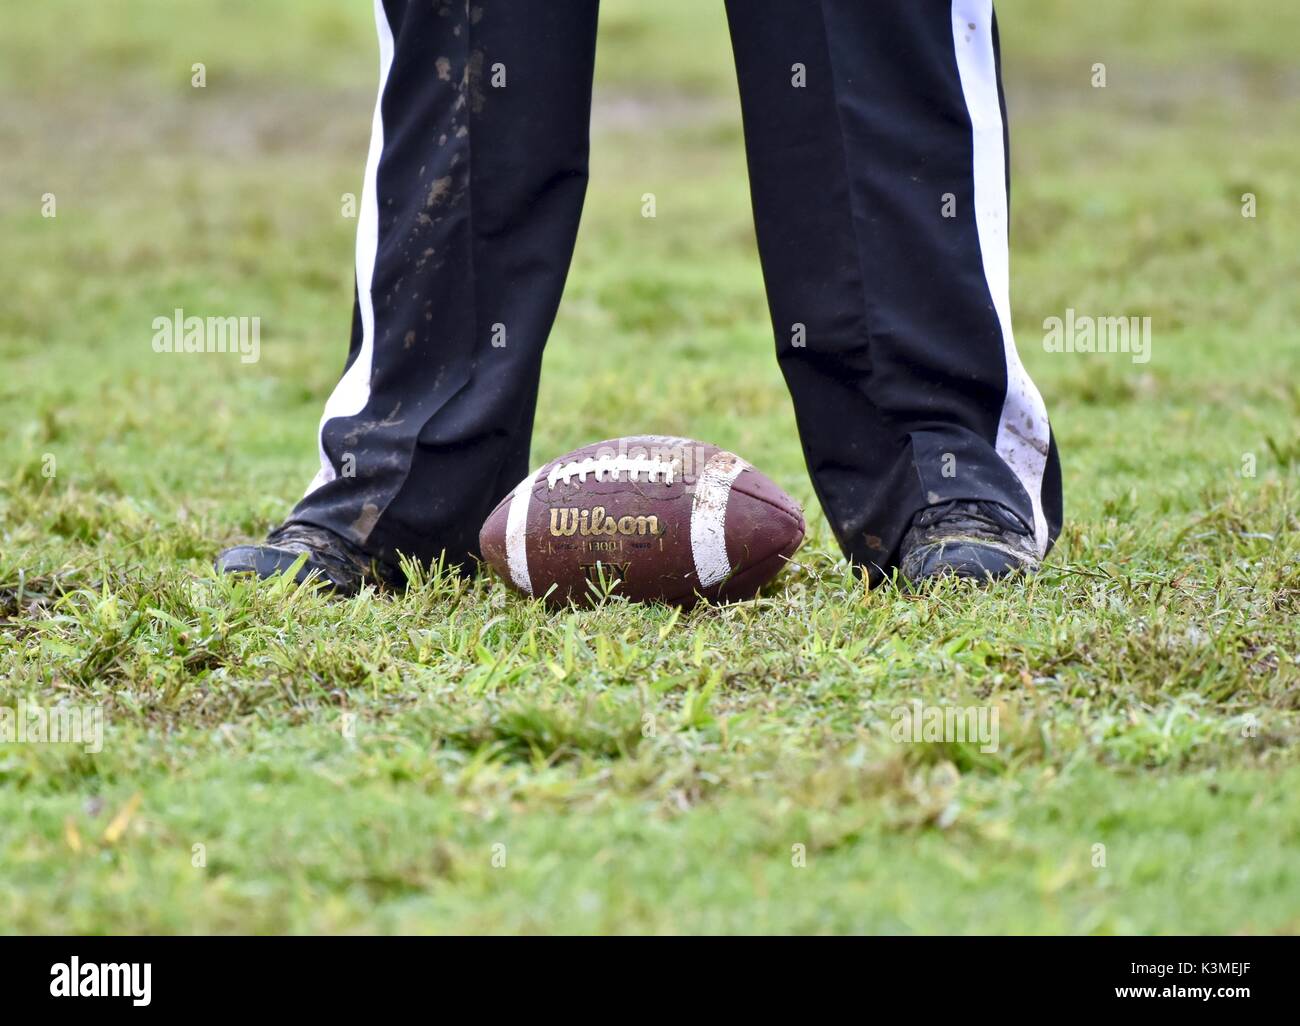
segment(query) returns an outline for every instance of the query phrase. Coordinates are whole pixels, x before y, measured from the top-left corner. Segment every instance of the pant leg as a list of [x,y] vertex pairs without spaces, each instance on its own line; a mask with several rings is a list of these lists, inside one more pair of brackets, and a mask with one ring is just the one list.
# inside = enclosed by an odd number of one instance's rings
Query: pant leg
[[728,12],[740,86],[756,228],[781,366],[790,389],[813,483],[845,553],[877,577],[896,563],[898,546],[914,512],[926,505],[957,498],[1001,501],[1032,525],[1044,553],[1060,530],[1060,471],[1042,399],[1016,356],[1009,310],[1007,145],[992,0],[729,0]]
[[528,472],[528,452],[543,347],[557,311],[585,194],[597,0],[539,3],[521,0],[474,4],[461,0],[375,0],[381,55],[381,87],[359,212],[356,301],[349,363],[322,416],[319,442],[322,468],[289,519],[328,527],[378,556],[394,560],[398,551],[428,561],[445,552],[454,564],[476,554],[478,530],[494,504]]

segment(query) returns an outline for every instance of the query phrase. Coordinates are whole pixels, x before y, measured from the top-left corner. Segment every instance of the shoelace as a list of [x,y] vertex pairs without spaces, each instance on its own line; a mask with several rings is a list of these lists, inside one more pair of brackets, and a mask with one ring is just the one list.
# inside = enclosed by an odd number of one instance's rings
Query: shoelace
[[929,527],[943,520],[956,518],[981,525],[995,532],[1009,531],[1026,536],[1029,532],[1014,514],[1009,511],[1004,512],[993,504],[981,501],[959,500],[950,501],[929,507],[919,513],[915,519],[915,527]]

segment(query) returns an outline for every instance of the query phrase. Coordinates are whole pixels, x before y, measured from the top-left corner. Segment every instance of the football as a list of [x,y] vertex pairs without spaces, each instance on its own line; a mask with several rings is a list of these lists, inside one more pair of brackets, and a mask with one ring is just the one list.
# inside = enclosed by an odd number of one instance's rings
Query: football
[[699,601],[736,601],[751,598],[780,571],[804,540],[806,526],[801,507],[769,479],[734,454],[707,443],[681,438],[647,435],[600,441],[554,459],[524,480],[490,513],[479,534],[483,560],[518,591],[556,604],[586,604],[603,594],[619,595],[631,600],[689,606]]

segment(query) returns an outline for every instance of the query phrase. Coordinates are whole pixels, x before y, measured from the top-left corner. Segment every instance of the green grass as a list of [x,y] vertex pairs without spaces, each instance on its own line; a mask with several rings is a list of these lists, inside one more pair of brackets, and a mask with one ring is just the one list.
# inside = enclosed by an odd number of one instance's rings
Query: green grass
[[[1068,525],[1047,569],[1026,587],[867,593],[846,569],[814,504],[772,347],[749,217],[735,93],[721,4],[607,2],[603,13],[592,186],[573,273],[548,354],[534,452],[537,461],[597,438],[649,430],[707,438],[746,455],[810,508],[811,537],[798,562],[759,603],[682,614],[612,601],[595,610],[549,613],[488,580],[426,574],[403,596],[330,601],[303,589],[217,580],[208,567],[217,548],[266,530],[298,496],[313,470],[315,420],[343,362],[355,222],[340,216],[340,195],[357,191],[373,99],[374,43],[366,5],[326,2],[88,5],[49,0],[6,19],[0,81],[26,98],[0,107],[0,258],[8,281],[0,314],[0,403],[6,454],[0,477],[0,705],[99,706],[107,722],[104,748],[0,743],[0,929],[17,932],[484,931],[1294,932],[1300,929],[1300,664],[1296,462],[1300,461],[1299,100],[1294,59],[1300,8],[1278,0],[1229,17],[1211,0],[1002,2],[1000,9],[1014,126],[1013,287],[1021,352],[1047,398],[1064,457]],[[180,306],[192,312],[262,317],[261,363],[159,356],[150,349],[151,319]],[[1042,321],[1065,312],[1153,317],[1154,359],[1044,353]],[[915,699],[998,710],[1000,745],[894,742],[893,710]],[[193,62],[208,65],[208,89],[189,88]],[[657,194],[658,218],[640,218],[642,193]],[[1259,217],[1240,216],[1245,192],[1257,194]],[[58,218],[39,216],[44,193],[56,194]],[[1089,85],[1095,62],[1107,63],[1107,88]]]

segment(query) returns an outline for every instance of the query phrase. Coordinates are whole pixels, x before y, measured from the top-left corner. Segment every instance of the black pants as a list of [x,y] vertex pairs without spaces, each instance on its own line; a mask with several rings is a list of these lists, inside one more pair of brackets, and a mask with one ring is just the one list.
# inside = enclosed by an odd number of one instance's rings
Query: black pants
[[[1045,552],[1061,528],[1060,472],[1044,406],[1015,353],[1009,310],[1007,145],[992,0],[730,0],[728,13],[739,79],[757,233],[779,359],[793,399],[804,451],[818,497],[846,555],[875,574],[892,566],[911,516],[925,505],[952,499],[995,499],[1021,515]],[[496,502],[527,473],[542,351],[560,300],[585,193],[597,0],[375,0],[381,48],[381,87],[359,216],[356,307],[347,368],[323,415],[320,434],[321,470],[290,518],[337,531],[376,555],[462,560],[476,553],[478,528]]]

